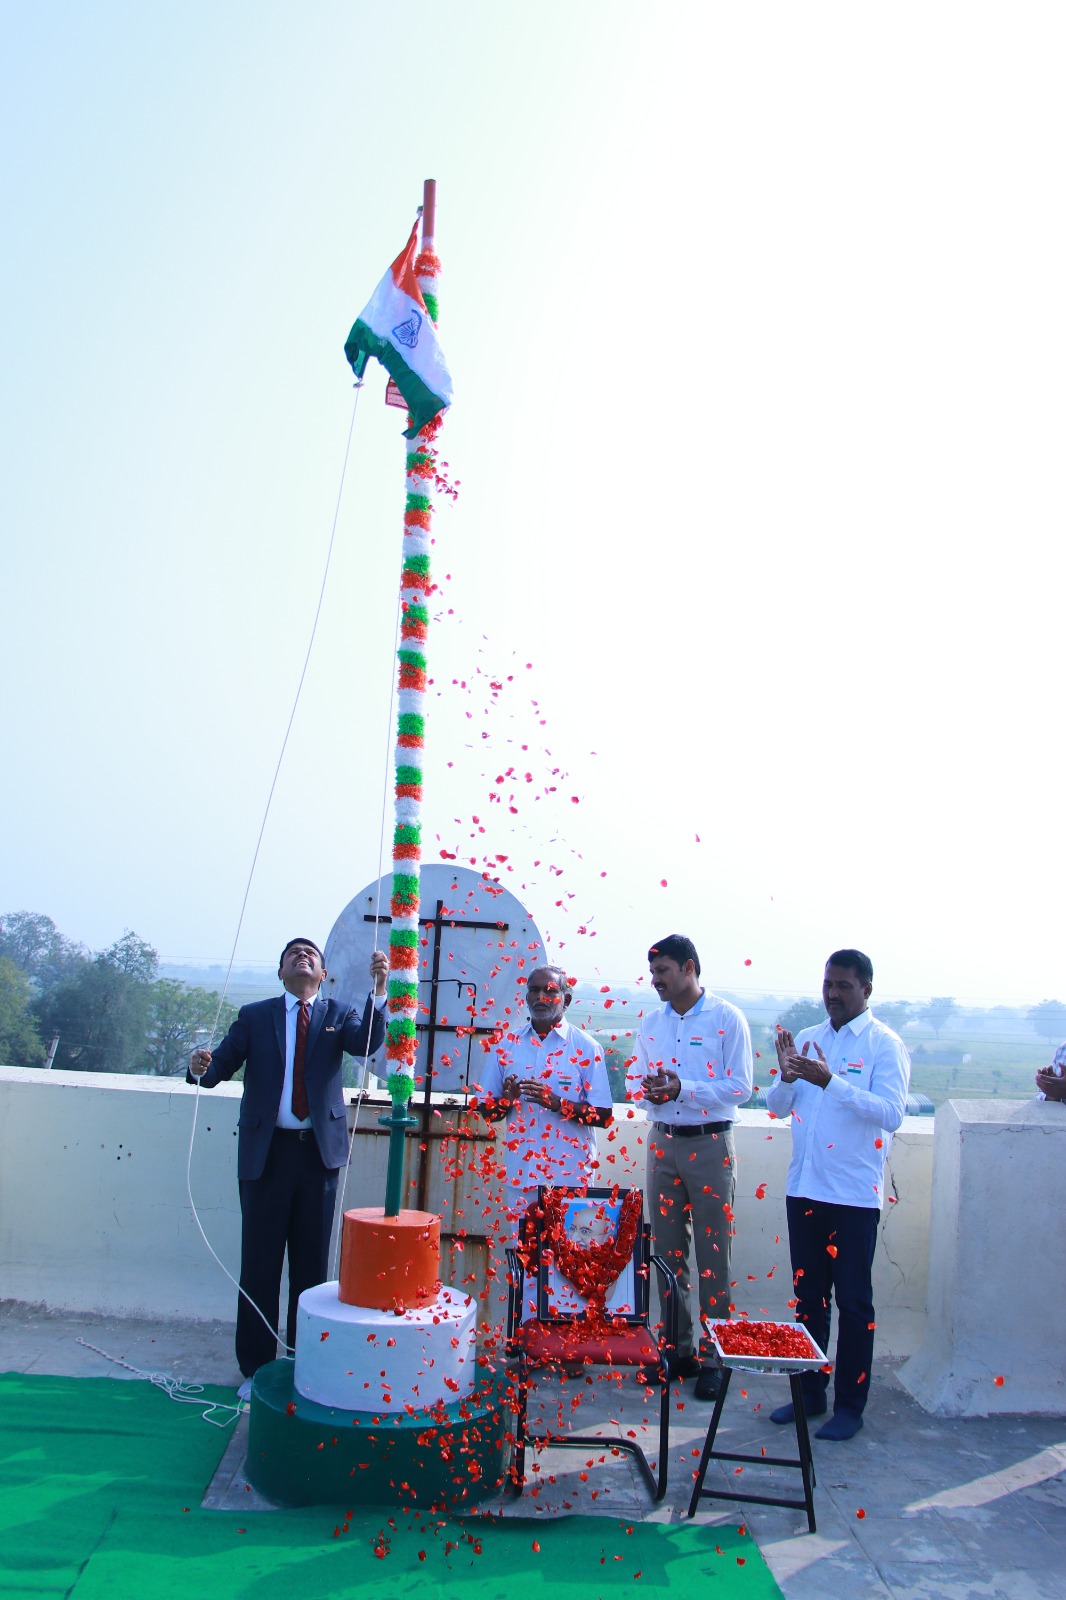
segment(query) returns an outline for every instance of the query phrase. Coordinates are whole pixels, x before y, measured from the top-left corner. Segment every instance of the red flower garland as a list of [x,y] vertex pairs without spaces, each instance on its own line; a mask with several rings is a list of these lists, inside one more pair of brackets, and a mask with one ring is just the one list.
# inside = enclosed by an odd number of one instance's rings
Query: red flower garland
[[631,1258],[642,1213],[642,1196],[640,1191],[631,1189],[625,1194],[614,1238],[602,1242],[579,1245],[568,1236],[565,1227],[565,1213],[572,1197],[565,1197],[552,1189],[545,1194],[543,1204],[544,1231],[540,1246],[552,1252],[558,1268],[588,1303],[584,1315],[590,1322],[601,1323],[606,1319],[605,1301],[609,1290]]

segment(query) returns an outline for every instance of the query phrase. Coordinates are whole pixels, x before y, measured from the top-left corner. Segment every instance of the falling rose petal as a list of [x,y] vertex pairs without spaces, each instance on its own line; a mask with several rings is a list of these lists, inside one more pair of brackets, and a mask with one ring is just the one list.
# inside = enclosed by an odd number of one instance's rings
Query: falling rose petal
[[662,879],[660,882],[660,886],[666,888],[668,884],[666,879]]
[[857,1519],[861,1520],[865,1518],[866,1514],[865,1510],[862,1508],[858,1508],[855,1514]]
[[1001,1387],[1005,1384],[1005,1379],[1003,1375],[997,1375],[994,1379],[994,1383],[997,1387]]
[[744,961],[744,965],[749,968],[752,964],[751,958],[747,958]]

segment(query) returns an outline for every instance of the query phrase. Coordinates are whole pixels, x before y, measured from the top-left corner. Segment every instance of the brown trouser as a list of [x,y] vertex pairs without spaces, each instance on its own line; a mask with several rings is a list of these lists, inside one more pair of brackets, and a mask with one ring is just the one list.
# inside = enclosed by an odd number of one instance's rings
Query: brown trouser
[[[682,1357],[696,1352],[691,1304],[691,1277],[693,1252],[698,1279],[700,1315],[705,1318],[727,1318],[730,1299],[730,1249],[736,1169],[733,1129],[714,1133],[703,1131],[695,1138],[665,1131],[660,1123],[650,1126],[647,1195],[655,1252],[663,1257],[678,1278],[678,1354]],[[700,1335],[698,1353],[702,1359],[711,1360],[714,1351],[707,1336]]]

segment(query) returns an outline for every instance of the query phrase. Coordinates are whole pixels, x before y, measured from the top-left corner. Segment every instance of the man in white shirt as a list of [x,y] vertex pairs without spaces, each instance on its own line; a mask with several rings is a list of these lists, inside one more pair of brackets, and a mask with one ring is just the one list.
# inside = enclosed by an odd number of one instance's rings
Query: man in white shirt
[[[792,1116],[793,1152],[785,1191],[797,1318],[827,1353],[833,1294],[838,1315],[833,1416],[816,1433],[817,1438],[839,1441],[851,1438],[862,1427],[873,1356],[875,1316],[872,1298],[872,1268],[883,1197],[883,1171],[892,1135],[905,1115],[911,1063],[901,1039],[868,1011],[873,975],[872,962],[860,950],[834,951],[826,964],[822,993],[828,1021],[793,1038],[787,1030],[779,1030],[776,1041],[780,1074],[767,1093],[767,1109],[777,1117]],[[808,1417],[827,1412],[828,1374],[817,1371],[803,1374],[804,1405]],[[771,1421],[785,1423],[795,1420],[791,1403],[772,1412]]]
[[541,1185],[587,1187],[594,1179],[596,1167],[596,1127],[609,1125],[612,1117],[612,1098],[601,1046],[588,1034],[569,1025],[564,1016],[573,999],[565,972],[558,966],[543,966],[530,973],[527,984],[528,1022],[514,1033],[508,1033],[480,1077],[478,1108],[490,1122],[507,1121],[503,1135],[504,1199],[511,1243],[517,1241],[518,1225]]
[[635,1059],[627,1075],[628,1099],[646,1105],[653,1120],[649,1137],[647,1196],[655,1249],[676,1273],[678,1282],[678,1346],[666,1359],[672,1376],[696,1378],[695,1398],[711,1400],[719,1393],[721,1378],[706,1331],[696,1341],[691,1304],[691,1259],[695,1258],[701,1319],[729,1317],[730,1252],[736,1169],[733,1123],[736,1108],[750,1097],[753,1080],[752,1046],[747,1021],[737,1008],[707,992],[699,983],[700,963],[693,941],[676,934],[661,940],[647,952],[653,986],[665,1005],[642,1016]]

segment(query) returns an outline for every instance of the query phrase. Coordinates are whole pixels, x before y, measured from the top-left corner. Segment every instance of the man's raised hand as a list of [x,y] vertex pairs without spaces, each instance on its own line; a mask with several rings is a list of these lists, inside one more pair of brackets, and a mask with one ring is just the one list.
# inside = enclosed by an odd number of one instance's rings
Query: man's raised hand
[[204,1074],[210,1066],[212,1059],[212,1052],[208,1049],[202,1048],[194,1051],[190,1064],[190,1072],[195,1078]]

